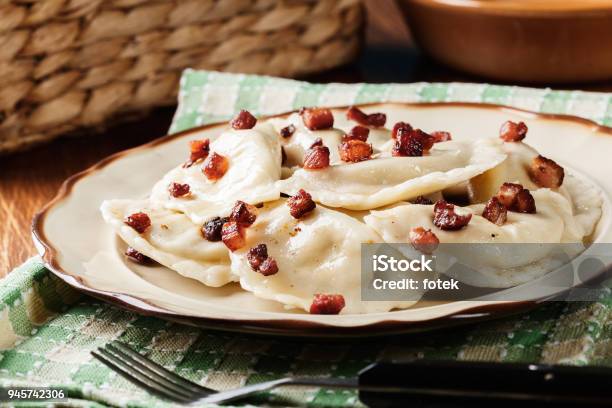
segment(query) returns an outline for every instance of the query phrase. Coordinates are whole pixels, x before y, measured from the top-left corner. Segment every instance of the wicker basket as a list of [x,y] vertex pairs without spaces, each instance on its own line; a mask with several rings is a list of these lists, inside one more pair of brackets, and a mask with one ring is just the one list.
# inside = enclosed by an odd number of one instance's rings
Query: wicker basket
[[0,152],[15,151],[79,128],[107,123],[109,119],[161,105],[174,104],[180,71],[186,67],[287,76],[295,76],[327,69],[347,62],[355,56],[360,46],[363,11],[359,0],[13,0],[0,0]]

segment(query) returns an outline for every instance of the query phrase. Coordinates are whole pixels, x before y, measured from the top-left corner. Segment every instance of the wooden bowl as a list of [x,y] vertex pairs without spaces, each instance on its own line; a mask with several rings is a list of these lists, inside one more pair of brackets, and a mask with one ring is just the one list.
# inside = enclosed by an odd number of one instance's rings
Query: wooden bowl
[[397,0],[408,22],[412,33],[425,52],[449,66],[475,74],[499,80],[539,83],[559,83],[612,80],[612,1],[605,0]]

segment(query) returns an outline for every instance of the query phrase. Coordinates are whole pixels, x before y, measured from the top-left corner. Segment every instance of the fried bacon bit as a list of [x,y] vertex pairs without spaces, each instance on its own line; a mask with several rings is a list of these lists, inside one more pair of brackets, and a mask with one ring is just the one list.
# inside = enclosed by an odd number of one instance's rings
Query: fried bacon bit
[[503,225],[507,219],[507,209],[504,204],[501,203],[497,197],[493,197],[489,199],[485,206],[482,214],[483,218],[484,218],[495,224],[499,226]]
[[168,189],[171,196],[176,198],[185,196],[189,194],[190,192],[190,188],[189,184],[183,184],[174,182],[169,185]]
[[210,148],[209,149],[210,143],[209,139],[205,139],[201,140],[193,140],[189,142],[190,152],[190,157],[189,161],[184,164],[184,167],[189,167],[198,161],[204,159],[208,156]]
[[439,228],[443,230],[458,230],[466,226],[470,221],[472,217],[471,213],[460,215],[455,212],[455,206],[443,200],[440,200],[435,203],[434,210],[434,216],[433,223]]
[[339,151],[341,160],[347,162],[354,162],[352,163],[368,160],[370,159],[373,152],[372,145],[360,140],[350,139],[342,142],[339,146]]
[[148,264],[152,262],[151,258],[150,258],[134,249],[134,248],[128,246],[127,250],[126,248],[125,256],[132,261],[139,264],[144,264],[142,265]]
[[267,248],[266,244],[260,244],[252,248],[250,248],[246,256],[250,266],[255,271],[259,271],[260,266],[263,262],[268,256]]
[[533,159],[529,171],[531,180],[540,187],[547,188],[557,188],[562,185],[564,178],[564,169],[554,161],[543,156],[539,155]]
[[141,212],[137,212],[128,216],[124,221],[125,224],[131,227],[139,233],[141,234],[145,232],[151,225],[151,221],[149,217],[146,213]]
[[348,120],[354,121],[364,126],[377,127],[383,127],[386,122],[386,115],[383,113],[377,113],[367,114],[355,106],[351,106],[347,111],[346,116]]
[[330,315],[339,314],[341,310],[345,307],[345,301],[343,296],[339,294],[315,294],[312,303],[310,307],[310,314],[325,314]]
[[245,246],[245,227],[241,224],[237,222],[233,221],[229,221],[224,223],[222,227],[222,233],[221,231],[222,240],[226,247],[232,252]]
[[396,133],[394,145],[392,149],[392,155],[398,157],[404,156],[413,157],[422,156],[424,152],[425,152],[432,148],[434,143],[434,138],[428,134],[419,129],[411,129],[399,127]]
[[215,181],[221,178],[227,171],[229,167],[229,162],[227,158],[217,153],[213,152],[207,159],[203,166],[203,172],[208,179],[212,181]]
[[415,227],[410,230],[409,235],[409,239],[412,246],[417,250],[425,254],[432,254],[438,246],[440,242],[437,236],[430,229],[426,229],[422,227]]
[[265,244],[260,244],[250,249],[247,254],[247,259],[252,269],[259,272],[265,276],[269,276],[274,274],[278,272],[278,266],[276,260],[273,258],[268,256],[267,247]]
[[536,208],[535,201],[529,190],[525,189],[521,184],[509,183],[504,183],[500,188],[497,195],[497,198],[509,211],[525,213],[536,213]]
[[245,110],[241,110],[230,122],[231,128],[238,130],[244,130],[253,128],[256,124],[257,120],[249,111]]
[[334,123],[334,118],[332,113],[330,109],[324,108],[303,108],[299,111],[305,126],[310,130],[320,130],[332,128]]
[[370,130],[368,128],[361,126],[355,126],[350,130],[348,134],[343,135],[342,141],[352,140],[359,140],[364,142],[367,141],[369,134]]
[[242,225],[247,227],[253,224],[257,217],[258,212],[256,207],[250,204],[248,204],[242,201],[237,201],[232,209],[229,217],[229,221],[237,222]]
[[400,130],[407,133],[411,132],[413,129],[411,125],[405,122],[400,121],[395,124],[392,130],[392,139],[397,139],[397,136],[400,131]]
[[317,204],[312,200],[312,196],[304,190],[300,189],[297,194],[291,197],[287,200],[287,204],[289,207],[291,216],[298,219],[309,213],[315,209]]
[[521,121],[517,123],[512,121],[507,121],[501,126],[500,130],[499,137],[506,142],[518,142],[524,139],[526,136],[528,129],[525,123]]
[[217,242],[222,240],[222,228],[224,224],[229,220],[227,217],[215,217],[210,220],[206,222],[202,228],[202,233],[205,239],[211,242]]
[[275,259],[271,257],[267,257],[261,264],[259,267],[259,271],[262,275],[267,276],[273,275],[277,273],[279,269],[277,263]]
[[296,129],[294,125],[293,124],[287,125],[289,126],[284,127],[280,130],[280,134],[283,138],[287,138],[291,137],[294,133]]
[[412,204],[425,205],[432,205],[433,203],[433,201],[421,195],[421,196],[416,197],[415,199],[411,201]]
[[303,168],[310,170],[323,169],[329,167],[330,163],[330,152],[327,146],[314,146],[307,150],[305,154],[303,164]]
[[436,143],[448,141],[452,140],[452,137],[450,133],[445,131],[435,131],[430,134],[434,139],[434,143]]

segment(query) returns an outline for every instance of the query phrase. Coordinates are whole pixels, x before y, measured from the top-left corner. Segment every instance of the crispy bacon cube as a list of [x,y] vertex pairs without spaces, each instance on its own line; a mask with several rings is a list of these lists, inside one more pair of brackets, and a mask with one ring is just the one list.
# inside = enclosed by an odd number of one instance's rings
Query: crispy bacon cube
[[253,128],[257,124],[257,120],[249,111],[245,110],[241,110],[230,122],[231,128],[238,130],[244,130]]
[[500,226],[506,222],[507,218],[507,209],[504,204],[501,203],[497,197],[492,197],[486,204],[482,214],[483,218],[484,218],[493,223]]
[[394,145],[392,149],[392,155],[398,157],[406,156],[409,157],[418,157],[423,155],[423,153],[431,149],[434,143],[434,138],[428,134],[419,129],[411,129],[399,127],[396,133]]
[[282,128],[280,131],[280,135],[284,138],[288,138],[292,136],[295,132],[296,129],[294,125],[292,124]]
[[229,161],[226,157],[214,152],[206,159],[202,170],[205,176],[211,181],[215,181],[223,177],[227,171],[229,167]]
[[438,246],[440,242],[436,234],[429,229],[426,229],[422,227],[415,227],[410,230],[409,235],[409,239],[412,246],[417,250],[425,254],[432,254]]
[[291,216],[298,219],[311,212],[316,208],[316,203],[312,200],[312,196],[304,190],[300,189],[297,194],[291,197],[287,200],[287,204],[289,207]]
[[502,205],[503,204],[510,211],[525,213],[536,213],[536,208],[535,201],[531,193],[520,184],[510,183],[504,183],[500,188],[496,197]]
[[258,212],[256,207],[252,205],[239,200],[235,204],[231,212],[229,217],[229,221],[233,221],[238,223],[244,226],[248,226],[252,225],[255,221],[257,217]]
[[132,228],[136,231],[141,234],[145,232],[151,225],[151,220],[149,216],[145,213],[141,212],[137,212],[128,216],[124,221],[124,223]]
[[150,258],[134,249],[134,248],[128,246],[127,250],[126,248],[125,256],[132,261],[136,263],[146,265],[146,264],[150,264],[152,262],[151,258]]
[[499,137],[506,142],[519,142],[525,138],[527,133],[528,129],[525,123],[521,121],[517,123],[512,121],[507,121],[501,126],[500,130]]
[[258,272],[265,276],[268,276],[276,274],[279,270],[277,263],[275,259],[271,257],[268,257],[260,264]]
[[329,129],[333,127],[334,122],[334,118],[332,113],[330,109],[324,108],[303,108],[299,111],[305,126],[310,130],[318,130]]
[[184,167],[189,167],[198,161],[204,159],[208,156],[210,148],[210,142],[208,138],[200,140],[193,140],[189,142],[190,152],[190,159],[184,165]]
[[564,178],[564,169],[554,161],[543,156],[539,155],[533,159],[529,171],[531,180],[540,187],[547,188],[558,188],[562,185]]
[[325,314],[330,315],[339,314],[341,310],[345,307],[345,301],[343,296],[339,294],[315,294],[312,303],[310,307],[310,314]]
[[175,198],[183,197],[189,194],[190,192],[190,188],[189,184],[183,184],[174,182],[169,185],[168,189],[171,196]]
[[256,247],[250,248],[246,256],[250,266],[254,271],[258,271],[260,267],[263,262],[268,256],[267,248],[266,244],[258,244]]
[[434,143],[436,143],[448,141],[452,140],[452,137],[450,133],[445,131],[435,131],[430,134],[433,138]]
[[367,141],[369,134],[370,130],[366,127],[360,126],[355,126],[350,130],[348,134],[343,135],[343,141],[352,140],[359,140],[365,142]]
[[383,127],[386,122],[386,115],[383,113],[377,113],[367,114],[355,106],[351,106],[347,111],[346,116],[348,120],[354,121],[364,126],[377,127]]
[[313,170],[323,169],[330,166],[330,152],[327,146],[314,146],[307,150],[304,157],[303,166],[304,169]]
[[353,162],[353,163],[367,160],[371,159],[373,152],[372,146],[369,144],[360,140],[351,139],[342,142],[339,146],[339,151],[341,160],[347,162]]
[[472,217],[471,213],[460,215],[455,212],[455,206],[443,200],[440,200],[435,203],[433,223],[439,228],[443,230],[458,230],[466,226],[470,221]]
[[237,250],[245,246],[246,242],[245,237],[245,226],[237,222],[233,221],[229,221],[224,223],[222,227],[222,240],[226,247],[232,252]]
[[227,217],[214,217],[205,223],[202,228],[202,234],[206,240],[213,242],[217,242],[222,240],[222,229],[223,225],[229,220]]
[[396,123],[393,127],[392,132],[392,139],[397,139],[398,134],[401,131],[406,133],[410,133],[413,129],[413,128],[410,124],[401,121]]

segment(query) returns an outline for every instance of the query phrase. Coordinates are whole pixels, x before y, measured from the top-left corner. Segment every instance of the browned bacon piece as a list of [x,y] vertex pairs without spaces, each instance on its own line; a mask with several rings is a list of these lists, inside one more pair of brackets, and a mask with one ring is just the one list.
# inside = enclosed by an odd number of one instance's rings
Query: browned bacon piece
[[214,217],[206,222],[202,228],[202,234],[206,240],[213,242],[217,242],[222,240],[222,229],[223,225],[229,220],[227,217]]
[[291,216],[298,219],[311,212],[316,208],[316,203],[312,200],[312,196],[304,190],[300,189],[297,194],[291,197],[287,200],[287,204],[289,207]]
[[260,267],[263,262],[268,256],[267,248],[266,244],[258,244],[256,247],[250,248],[246,256],[250,266],[254,271],[258,271]]
[[245,110],[241,110],[230,122],[231,128],[238,130],[244,130],[253,128],[256,124],[257,120],[249,111]]
[[237,222],[233,221],[229,221],[224,223],[222,227],[222,240],[228,249],[233,252],[245,246],[245,227],[241,224]]
[[452,140],[452,137],[450,133],[445,131],[435,131],[430,133],[430,134],[434,139],[434,143],[436,143],[448,141]]
[[345,301],[343,296],[339,294],[315,294],[312,303],[310,307],[310,313],[313,314],[329,314],[327,315],[339,314],[345,305]]
[[334,118],[332,113],[330,109],[324,108],[303,108],[299,111],[305,126],[310,130],[318,130],[329,129],[333,127],[334,122]]
[[324,146],[314,146],[307,150],[304,157],[303,166],[304,169],[312,170],[316,170],[323,169],[329,167],[330,163],[330,152],[328,147]]
[[482,214],[483,217],[493,223],[500,226],[506,222],[507,218],[507,209],[504,204],[501,203],[497,197],[492,197],[486,204]]
[[254,205],[248,204],[244,202],[239,200],[235,204],[231,211],[229,218],[229,221],[233,221],[247,227],[251,225],[255,222],[258,213],[257,209]]
[[370,130],[366,127],[360,126],[354,126],[349,132],[349,133],[344,135],[342,140],[344,141],[351,140],[359,140],[365,142],[367,141],[369,134]]
[[525,138],[527,133],[528,129],[525,123],[521,121],[517,123],[512,121],[507,121],[501,126],[500,130],[499,137],[506,142],[519,142]]
[[287,138],[291,137],[294,133],[296,129],[294,125],[293,124],[287,125],[289,126],[284,127],[280,130],[280,134],[283,138]]
[[431,254],[438,246],[440,242],[437,236],[430,229],[426,229],[422,227],[415,227],[410,230],[409,234],[409,238],[410,242],[415,249],[425,254]]
[[137,212],[128,216],[124,221],[124,223],[132,228],[136,231],[141,234],[145,232],[151,225],[151,221],[149,216],[145,213],[141,212]]
[[175,198],[187,196],[190,192],[190,188],[189,184],[183,184],[174,182],[169,185],[168,189],[171,196]]
[[215,181],[223,177],[223,176],[227,171],[229,167],[229,162],[227,158],[217,153],[213,152],[206,160],[203,166],[202,170],[205,176],[211,181]]
[[273,275],[277,273],[279,270],[277,263],[275,259],[271,257],[267,257],[261,264],[259,267],[259,271],[262,275],[267,276]]
[[525,189],[521,184],[509,183],[504,183],[500,188],[496,197],[502,205],[503,204],[510,211],[525,213],[536,213],[536,208],[535,201],[529,190]]
[[348,120],[354,121],[364,126],[377,127],[381,127],[385,125],[386,121],[386,115],[383,113],[378,112],[378,113],[367,114],[355,106],[351,106],[347,111],[346,116]]
[[443,230],[458,230],[466,226],[470,221],[472,217],[471,213],[460,215],[455,212],[455,206],[443,200],[436,201],[434,208],[434,214],[433,223],[439,228]]
[[135,249],[131,247],[127,247],[125,254],[127,258],[136,263],[144,265],[148,264],[152,262],[151,258],[150,258],[143,254],[139,252]]
[[190,152],[190,159],[184,165],[184,167],[189,167],[198,161],[204,159],[208,156],[210,148],[210,142],[208,138],[200,140],[193,140],[189,142]]
[[543,188],[558,188],[562,185],[564,178],[564,169],[554,161],[543,156],[539,155],[533,159],[529,171],[530,177],[534,183]]
[[353,162],[353,163],[371,159],[373,151],[372,146],[369,144],[360,140],[350,139],[342,142],[339,146],[339,151],[341,160],[347,162]]

